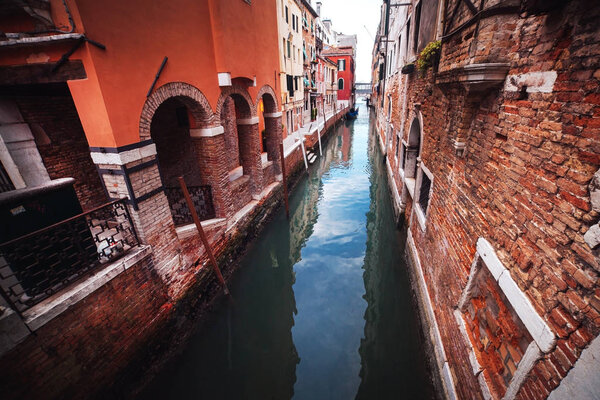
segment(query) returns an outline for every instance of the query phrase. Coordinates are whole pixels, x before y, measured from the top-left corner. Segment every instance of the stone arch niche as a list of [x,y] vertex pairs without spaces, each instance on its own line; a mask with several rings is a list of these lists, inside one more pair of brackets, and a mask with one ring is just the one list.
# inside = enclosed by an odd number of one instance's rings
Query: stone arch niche
[[416,178],[418,159],[420,155],[422,140],[422,127],[420,119],[418,115],[416,115],[411,122],[407,144],[405,158],[405,178]]
[[176,226],[191,224],[193,221],[177,178],[183,175],[200,220],[212,219],[217,215],[213,196],[216,182],[214,169],[219,166],[201,157],[207,151],[206,144],[197,136],[220,129],[213,126],[214,117],[208,101],[198,89],[188,84],[176,82],[164,85],[151,95],[145,104],[140,125],[140,138],[144,140],[151,139],[156,147],[160,176],[168,201],[172,217]]
[[224,131],[224,148],[228,181],[230,185],[232,206],[234,211],[240,209],[252,200],[252,195],[258,195],[262,190],[262,172],[261,147],[258,124],[259,120],[256,114],[256,108],[250,96],[244,87],[235,85],[223,88],[221,95],[218,101],[215,116],[219,118]]
[[275,180],[275,175],[281,174],[281,162],[280,145],[282,142],[282,124],[281,122],[282,114],[279,110],[279,106],[277,102],[277,97],[273,89],[269,86],[263,86],[259,91],[257,98],[257,109],[259,120],[259,126],[261,141],[261,160],[263,168],[264,185],[269,184]]

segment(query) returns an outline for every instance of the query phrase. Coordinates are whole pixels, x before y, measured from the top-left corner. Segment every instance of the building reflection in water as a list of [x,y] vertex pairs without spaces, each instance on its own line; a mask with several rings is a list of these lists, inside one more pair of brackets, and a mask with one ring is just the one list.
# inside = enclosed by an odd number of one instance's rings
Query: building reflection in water
[[407,267],[405,260],[403,244],[406,239],[406,233],[397,231],[385,175],[385,165],[379,152],[376,135],[370,135],[369,148],[371,168],[370,179],[370,208],[367,214],[367,242],[364,263],[364,271],[365,299],[368,304],[364,316],[365,321],[364,334],[359,351],[361,358],[360,384],[356,399],[378,399],[395,398],[401,393],[405,398],[434,399],[434,393],[425,359],[419,323],[413,305]]

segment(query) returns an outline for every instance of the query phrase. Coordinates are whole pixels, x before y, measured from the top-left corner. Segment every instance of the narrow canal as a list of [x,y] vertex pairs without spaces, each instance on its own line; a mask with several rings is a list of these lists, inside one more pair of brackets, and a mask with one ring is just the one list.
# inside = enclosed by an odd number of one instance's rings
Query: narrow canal
[[369,135],[370,123],[367,107],[361,102],[357,121],[338,124],[323,143],[323,154],[291,193],[289,223],[283,210],[279,211],[247,253],[230,284],[234,303],[224,300],[178,354],[165,365],[141,395],[141,399],[188,398],[207,399],[429,399],[435,397],[426,363],[415,306],[412,300],[403,246],[405,234],[396,230],[385,175],[385,168],[373,137]]

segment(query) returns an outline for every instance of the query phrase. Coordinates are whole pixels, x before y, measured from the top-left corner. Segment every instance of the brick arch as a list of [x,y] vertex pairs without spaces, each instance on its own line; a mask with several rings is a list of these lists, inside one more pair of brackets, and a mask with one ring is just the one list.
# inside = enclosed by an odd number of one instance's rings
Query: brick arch
[[239,112],[241,118],[249,118],[257,116],[256,107],[246,89],[243,88],[234,84],[235,85],[222,88],[220,97],[219,98],[214,115],[219,120],[224,103],[229,96],[234,100],[237,112]]
[[146,101],[143,107],[139,125],[140,140],[146,140],[151,138],[151,127],[152,119],[159,106],[168,99],[175,98],[183,103],[189,110],[194,119],[194,126],[197,128],[209,127],[215,125],[215,115],[213,112],[208,100],[200,90],[193,86],[184,82],[170,82],[156,89]]
[[258,104],[261,99],[265,94],[270,95],[264,99],[272,98],[272,103],[270,100],[264,102],[265,112],[268,113],[274,113],[279,111],[280,109],[278,101],[278,97],[273,89],[268,85],[264,85],[259,91],[256,100],[255,104]]

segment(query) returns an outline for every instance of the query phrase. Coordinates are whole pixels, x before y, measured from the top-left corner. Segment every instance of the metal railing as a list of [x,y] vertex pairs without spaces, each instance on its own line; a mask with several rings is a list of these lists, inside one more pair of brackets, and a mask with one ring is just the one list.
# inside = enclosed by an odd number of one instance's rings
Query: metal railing
[[99,266],[116,260],[139,243],[126,203],[126,199],[116,200],[94,209],[7,242],[0,244],[0,293],[13,309],[20,313],[62,289]]
[[[169,204],[175,226],[180,226],[193,223],[192,216],[186,202],[182,191],[180,187],[167,187],[165,191]],[[211,187],[207,185],[205,186],[188,186],[189,192],[200,220],[210,219],[215,217],[215,212],[212,197]]]

